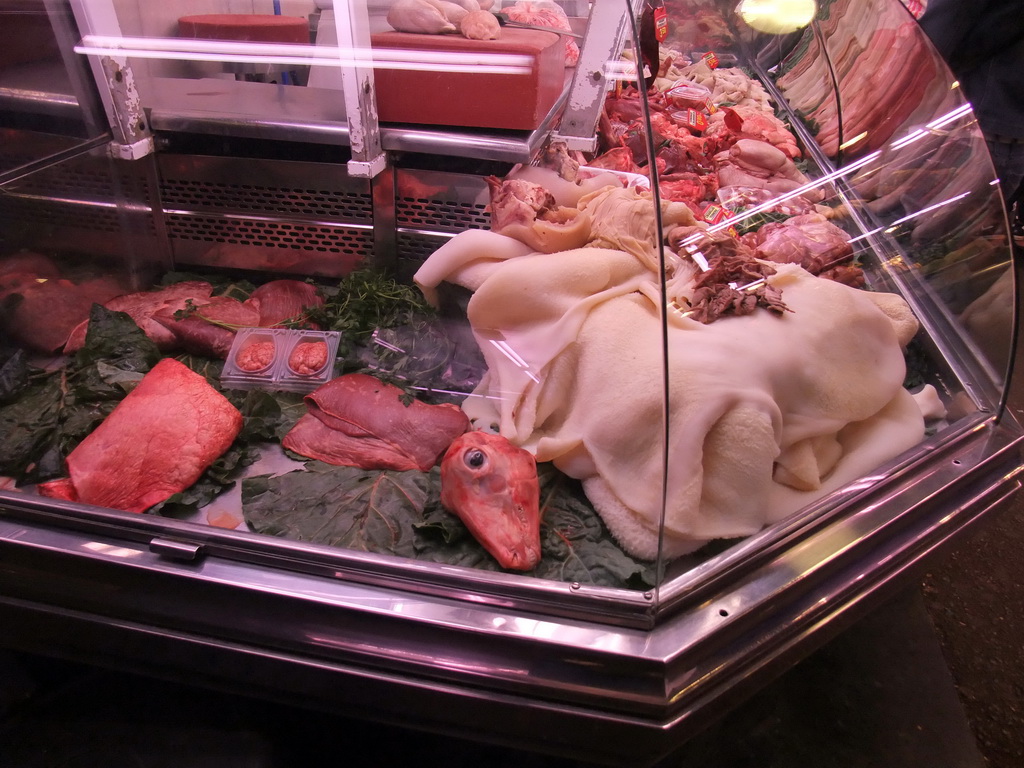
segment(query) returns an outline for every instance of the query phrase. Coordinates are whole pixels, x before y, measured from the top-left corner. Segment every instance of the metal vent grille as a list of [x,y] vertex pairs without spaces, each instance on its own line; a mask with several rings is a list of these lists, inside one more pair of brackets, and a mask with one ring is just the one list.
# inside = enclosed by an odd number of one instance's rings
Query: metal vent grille
[[[36,196],[55,199],[80,201],[84,203],[97,202],[115,202],[118,197],[115,181],[103,166],[92,168],[87,165],[65,165],[41,170],[26,177],[10,187],[16,194]],[[131,178],[124,176],[121,180],[122,195],[134,198],[140,194],[143,200],[148,200],[148,185],[143,177]]]
[[425,198],[400,197],[396,198],[396,224],[400,227],[456,232],[469,228],[487,229],[490,225],[490,215],[485,210],[486,204],[470,204]]
[[299,216],[329,221],[341,221],[370,224],[373,218],[372,197],[368,192],[338,191],[211,182],[185,179],[163,179],[162,184],[162,201],[165,209],[214,209],[266,214]]
[[0,250],[5,251],[26,248],[46,253],[80,253],[124,259],[126,264],[145,260],[160,251],[152,216],[139,213],[128,220],[115,209],[101,206],[63,205],[48,201],[8,199],[0,198]]
[[326,253],[346,253],[363,257],[372,247],[372,230],[364,230],[293,222],[211,217],[191,215],[167,214],[166,221],[168,234],[174,239],[223,243],[238,245],[248,245]]
[[397,246],[401,261],[415,264],[413,271],[435,251],[450,239],[442,236],[431,236],[418,233],[399,232],[397,236]]
[[117,234],[122,230],[122,221],[115,209],[94,206],[62,205],[45,201],[39,201],[10,199],[0,203],[0,219],[5,226],[17,229],[30,228],[43,232],[53,229],[80,229]]

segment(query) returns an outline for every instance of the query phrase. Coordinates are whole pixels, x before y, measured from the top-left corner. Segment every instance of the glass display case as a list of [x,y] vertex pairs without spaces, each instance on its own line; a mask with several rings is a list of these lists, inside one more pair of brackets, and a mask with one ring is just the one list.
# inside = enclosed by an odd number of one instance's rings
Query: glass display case
[[1018,491],[1022,432],[1006,403],[1015,334],[1016,291],[1007,218],[983,138],[956,82],[899,0],[491,3],[190,0],[156,8],[131,0],[0,0],[4,32],[24,28],[0,63],[0,557],[0,643],[210,682],[372,717],[604,761],[652,763],[906,582],[929,556]]

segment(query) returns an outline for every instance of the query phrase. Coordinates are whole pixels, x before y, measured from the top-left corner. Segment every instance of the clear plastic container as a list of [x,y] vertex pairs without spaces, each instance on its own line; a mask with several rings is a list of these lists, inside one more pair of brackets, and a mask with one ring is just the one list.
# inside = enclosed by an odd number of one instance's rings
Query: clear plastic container
[[243,328],[238,331],[222,372],[221,381],[225,386],[238,389],[261,389],[300,392],[312,391],[332,378],[340,336],[339,332],[285,329]]

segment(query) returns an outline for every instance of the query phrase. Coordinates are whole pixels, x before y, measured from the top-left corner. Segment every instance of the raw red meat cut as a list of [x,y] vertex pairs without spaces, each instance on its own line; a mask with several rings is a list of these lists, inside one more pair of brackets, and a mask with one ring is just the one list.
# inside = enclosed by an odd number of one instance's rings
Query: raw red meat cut
[[791,159],[799,159],[802,154],[796,139],[785,124],[773,114],[748,105],[748,106],[725,107],[709,117],[709,127],[705,133],[707,137],[716,139],[719,149],[724,150],[740,139],[747,138],[768,142],[779,149]]
[[226,359],[234,340],[237,328],[259,325],[260,316],[258,308],[249,303],[228,297],[215,297],[207,302],[196,303],[194,312],[179,320],[174,317],[176,310],[170,307],[163,308],[154,313],[154,319],[174,334],[177,344],[189,353]]
[[39,484],[36,488],[41,495],[51,498],[73,501],[78,501],[77,492],[70,478],[61,478]]
[[337,465],[354,466],[366,469],[418,470],[427,471],[435,464],[454,439],[469,428],[469,419],[461,409],[453,405],[431,405],[415,400],[407,407],[401,400],[402,390],[365,374],[349,374],[329,381],[305,397],[309,412],[301,417],[282,442],[285,448],[300,455]]
[[262,285],[252,293],[247,302],[259,311],[259,322],[255,324],[264,327],[276,327],[289,320],[299,322],[304,320],[307,309],[323,306],[324,301],[315,285],[295,280],[275,280]]
[[34,279],[9,292],[3,298],[5,308],[3,325],[10,338],[27,347],[41,352],[50,353],[61,349],[79,324],[86,322],[93,303],[102,303],[122,292],[123,288],[111,278],[99,278],[79,283],[58,279]]
[[714,199],[717,188],[717,179],[713,173],[703,176],[690,172],[676,173],[659,177],[659,190],[663,199],[667,200],[692,203],[696,214],[700,213],[699,205],[702,201]]
[[42,278],[56,278],[61,276],[58,268],[48,257],[34,252],[25,251],[0,259],[0,299],[9,290],[23,284],[27,281]]
[[778,263],[796,263],[816,275],[849,259],[853,253],[849,234],[818,213],[810,213],[791,217],[783,222],[774,222],[763,225],[755,235],[756,249],[755,254],[758,258]]
[[70,453],[66,461],[69,478],[40,486],[40,493],[59,498],[74,498],[88,504],[139,513],[194,484],[203,472],[230,447],[242,426],[242,415],[201,376],[172,358],[165,358],[158,363],[95,430]]
[[634,173],[641,173],[644,171],[634,161],[632,152],[628,147],[620,146],[609,150],[588,163],[588,167]]
[[[184,309],[188,300],[198,303],[205,303],[211,295],[212,287],[209,283],[202,281],[185,281],[154,290],[118,295],[105,301],[104,305],[108,310],[126,312],[155,344],[162,350],[170,350],[177,346],[177,339],[174,333],[153,317],[158,311],[165,310],[171,314],[180,309]],[[65,354],[72,354],[82,347],[85,341],[88,324],[88,308],[81,322],[73,331],[68,339],[64,349]]]

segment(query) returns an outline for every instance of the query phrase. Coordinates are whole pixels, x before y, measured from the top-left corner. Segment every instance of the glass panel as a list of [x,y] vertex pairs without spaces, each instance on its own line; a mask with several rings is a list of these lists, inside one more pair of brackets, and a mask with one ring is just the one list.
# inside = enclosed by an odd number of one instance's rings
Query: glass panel
[[69,50],[74,36],[74,25],[68,8],[55,4],[53,8],[38,0],[5,0],[0,6],[0,116],[0,180],[52,157],[75,152],[86,140],[102,138],[107,124],[98,105],[93,84],[85,68]]
[[385,50],[376,62],[370,59],[371,24],[383,23],[379,8],[370,10],[363,2],[320,0],[182,2],[157,8],[131,0],[87,0],[73,5],[82,40],[73,50],[89,57],[116,138],[138,157],[154,130],[184,135],[212,135],[312,143],[351,148],[352,175],[370,178],[384,168],[372,83],[372,67],[410,67],[416,62],[392,60]]
[[[430,64],[435,36],[374,32],[375,50],[410,50],[423,57],[422,68],[376,69],[378,106],[388,124],[414,126],[395,140],[428,146],[435,136],[458,146],[441,156],[425,152],[396,154],[389,168],[369,178],[352,174],[346,153],[325,153],[304,125],[306,142],[275,142],[233,127],[216,136],[219,125],[290,120],[294,92],[315,90],[313,70],[286,78],[246,71],[212,73],[195,61],[165,56],[170,24],[184,9],[142,14],[135,5],[90,3],[78,15],[87,30],[76,49],[118,83],[135,82],[150,126],[123,120],[125,146],[144,148],[150,127],[159,130],[153,155],[110,163],[87,194],[66,190],[66,182],[92,167],[68,160],[4,187],[27,221],[58,205],[61,227],[12,238],[11,249],[33,247],[44,257],[10,295],[8,328],[27,326],[13,341],[31,373],[9,405],[49,414],[61,375],[85,382],[58,418],[32,424],[30,446],[2,466],[24,492],[38,491],[81,520],[106,519],[128,530],[197,535],[234,558],[261,550],[298,565],[403,573],[422,585],[459,576],[483,592],[564,589],[571,582],[580,604],[608,600],[626,616],[649,611],[660,508],[653,508],[646,549],[627,553],[609,531],[581,483],[622,449],[587,453],[582,442],[609,439],[609,425],[593,421],[589,392],[600,392],[606,351],[582,355],[577,337],[596,292],[621,297],[659,270],[653,199],[642,176],[582,168],[579,185],[568,179],[584,157],[559,142],[537,147],[538,164],[509,162],[499,141],[474,142],[473,133],[509,139],[512,156],[528,159],[572,77],[578,40],[505,24],[497,57],[472,37],[454,44],[477,59],[471,70]],[[170,445],[195,428],[201,399],[226,445],[204,442],[196,464],[175,449],[154,454],[125,436],[155,387],[184,396]],[[503,183],[526,183],[538,173],[577,222],[553,220],[549,251],[572,254],[529,256],[547,234],[506,231]],[[117,277],[116,296],[83,294],[78,317],[44,338],[26,318],[42,297],[41,280],[80,295],[89,279]],[[166,106],[149,98],[173,80],[175,110],[198,98],[197,79],[213,88],[208,115],[169,131]],[[662,486],[661,373],[648,386],[644,436],[654,435],[646,478]],[[581,198],[603,190],[619,192],[638,220],[636,230],[590,232],[617,204],[607,193],[584,216]],[[108,214],[118,242],[130,243],[128,262],[102,262],[103,248],[74,225],[98,224]],[[168,495],[143,494],[141,474],[177,475],[183,466],[193,472]],[[465,447],[442,461],[450,443],[471,424],[491,433],[492,422],[504,436]],[[646,287],[651,363],[660,372],[655,287]],[[116,451],[91,452],[99,429],[133,454],[133,465]],[[143,215],[154,243],[133,239],[132,226],[117,216]],[[585,29],[587,18],[550,14],[534,23]],[[107,97],[113,123],[134,107],[115,88]],[[601,253],[614,274],[594,282],[583,275]],[[237,89],[258,89],[276,102],[231,100]],[[466,242],[472,253],[472,276],[453,275]],[[78,469],[85,455],[104,465],[85,472],[107,489],[99,493]],[[602,35],[614,43],[627,9],[623,4]],[[110,61],[102,46],[127,52],[128,68]],[[484,499],[473,494],[480,460],[485,462]],[[261,541],[235,542],[236,531],[269,534]],[[499,513],[505,521],[476,530],[475,521]],[[276,301],[293,309],[279,317],[263,316]],[[163,414],[148,414],[148,429],[160,432]],[[434,100],[409,100],[408,93],[434,93]],[[609,71],[621,71],[617,46]],[[112,511],[148,512],[135,519]],[[321,21],[339,9],[323,7]]]
[[[865,230],[856,242],[868,241],[887,266],[879,274],[891,285],[902,284],[904,293],[923,299],[914,308],[931,335],[963,346],[945,355],[958,360],[953,376],[967,384],[947,384],[951,395],[965,385],[989,408],[1000,401],[1010,360],[1013,319],[1013,278],[1007,225],[986,143],[960,88],[909,14],[896,3],[871,0],[848,7],[841,3],[822,4],[821,19],[804,36],[811,48],[823,40],[829,67],[840,94],[839,102],[814,103],[820,80],[805,63],[806,57],[791,57],[777,83],[789,104],[804,120],[820,149],[839,170],[842,189],[852,197],[853,214]],[[867,18],[872,20],[870,35],[857,34]]]
[[681,261],[667,263],[669,406],[669,472],[663,550],[670,558],[700,546],[692,556],[674,559],[662,602],[679,601],[694,584],[694,565],[708,560],[726,565],[753,551],[746,545],[728,548],[737,538],[758,533],[762,542],[811,513],[865,471],[909,460],[928,436],[967,416],[996,410],[1004,388],[1012,330],[1013,286],[1006,226],[983,140],[958,88],[906,9],[895,2],[672,3],[659,74],[649,95],[659,151],[658,188],[665,199],[684,201],[710,227],[665,228],[666,245]]

